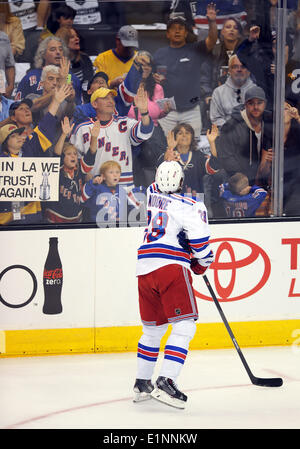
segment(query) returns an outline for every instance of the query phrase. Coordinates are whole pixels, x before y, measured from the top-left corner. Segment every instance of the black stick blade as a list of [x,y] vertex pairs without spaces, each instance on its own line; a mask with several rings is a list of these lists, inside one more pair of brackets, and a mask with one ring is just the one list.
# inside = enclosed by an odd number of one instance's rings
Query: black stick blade
[[217,298],[211,286],[209,281],[205,275],[203,275],[203,278],[211,295],[220,315],[229,334],[233,343],[242,362],[247,372],[252,384],[259,386],[272,387],[280,387],[283,383],[282,378],[259,378],[253,375],[252,371],[251,371],[245,358],[238,344],[230,327],[221,307]]
[[282,386],[283,382],[282,378],[260,378],[253,376],[252,380],[251,378],[253,384],[258,386],[273,387],[278,387]]

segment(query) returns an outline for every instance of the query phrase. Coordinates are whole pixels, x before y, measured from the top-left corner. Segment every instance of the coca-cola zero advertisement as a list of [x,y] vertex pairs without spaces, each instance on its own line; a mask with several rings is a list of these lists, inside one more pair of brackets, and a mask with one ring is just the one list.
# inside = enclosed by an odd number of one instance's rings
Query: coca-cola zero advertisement
[[49,240],[49,249],[44,268],[43,277],[44,297],[43,314],[58,314],[62,312],[62,303],[61,298],[63,282],[63,273],[61,260],[59,255],[58,246],[58,237],[51,237]]

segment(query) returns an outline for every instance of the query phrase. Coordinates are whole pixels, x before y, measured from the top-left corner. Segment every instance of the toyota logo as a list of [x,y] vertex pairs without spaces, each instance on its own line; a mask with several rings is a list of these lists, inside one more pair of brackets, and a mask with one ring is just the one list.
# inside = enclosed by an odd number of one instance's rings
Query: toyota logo
[[[215,261],[210,265],[210,270],[213,270],[215,289],[219,297],[219,301],[237,301],[249,297],[259,291],[266,283],[270,275],[271,268],[270,259],[264,250],[259,246],[247,240],[236,238],[220,238],[210,240],[210,243],[221,242],[215,252]],[[258,261],[262,261],[264,266],[264,270],[258,270],[257,269],[253,287],[248,290],[243,292],[237,296],[231,296],[235,286],[238,281],[238,270],[256,263]],[[236,259],[236,255],[232,243],[236,246],[238,244],[248,248],[251,252],[246,256],[238,260]],[[227,285],[225,287],[220,281],[219,272],[226,271],[231,273],[230,279]],[[211,297],[205,295],[195,290],[196,297],[206,300],[211,301]],[[221,261],[221,257],[224,252],[228,254],[229,261]],[[243,285],[239,284],[239,290],[243,290]]]

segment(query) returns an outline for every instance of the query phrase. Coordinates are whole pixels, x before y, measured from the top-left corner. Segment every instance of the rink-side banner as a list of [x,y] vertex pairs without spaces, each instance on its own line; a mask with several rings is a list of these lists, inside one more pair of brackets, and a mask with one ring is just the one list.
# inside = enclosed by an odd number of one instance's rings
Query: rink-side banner
[[[125,350],[135,345],[136,329],[141,324],[139,315],[137,281],[135,274],[137,250],[143,239],[144,228],[132,228],[83,229],[79,230],[5,231],[0,233],[1,256],[0,261],[0,328],[2,332],[2,346],[6,334],[14,331],[21,332],[20,337],[22,344],[27,341],[21,331],[31,331],[29,339],[35,346],[46,340],[39,332],[50,332],[52,338],[56,335],[58,344],[77,338],[81,351],[90,350],[96,344],[95,350]],[[252,344],[255,331],[259,341],[283,345],[300,336],[300,229],[298,222],[282,223],[228,224],[211,226],[211,245],[215,255],[215,260],[207,274],[229,322],[244,323],[246,343]],[[198,303],[200,326],[222,325],[216,308],[201,276],[193,276],[193,284]],[[222,345],[222,337],[217,337],[213,328],[210,337]],[[202,341],[209,336],[201,333]],[[279,328],[270,323],[281,323]]]
[[32,158],[11,157],[7,158],[0,158],[0,201],[58,201],[60,158]]

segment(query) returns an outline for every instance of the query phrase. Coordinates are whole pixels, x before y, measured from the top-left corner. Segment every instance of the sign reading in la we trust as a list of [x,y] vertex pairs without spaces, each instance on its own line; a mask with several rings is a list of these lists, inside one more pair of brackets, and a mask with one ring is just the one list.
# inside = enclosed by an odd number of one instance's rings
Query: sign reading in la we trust
[[11,158],[0,158],[0,201],[58,201],[59,183],[60,158],[55,157],[39,158],[25,158],[19,157]]

